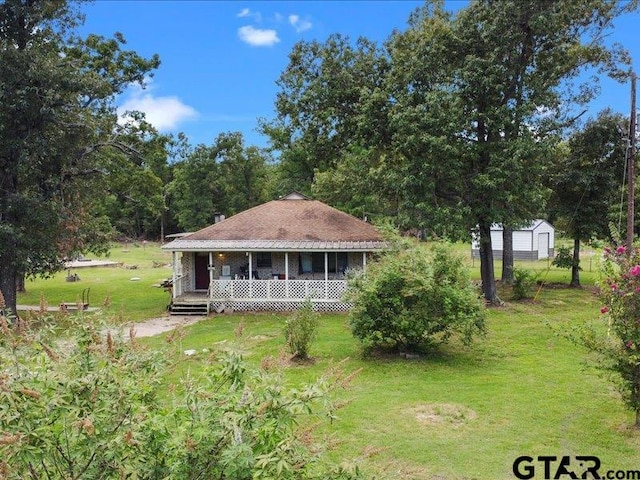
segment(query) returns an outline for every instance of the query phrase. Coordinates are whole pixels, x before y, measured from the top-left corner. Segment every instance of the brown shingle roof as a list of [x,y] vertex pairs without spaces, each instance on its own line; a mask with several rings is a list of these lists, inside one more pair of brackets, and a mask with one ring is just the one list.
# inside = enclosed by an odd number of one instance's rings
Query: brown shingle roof
[[198,231],[184,238],[184,240],[257,240],[316,241],[381,241],[382,237],[373,226],[365,222],[316,200],[299,200],[281,199],[262,204]]

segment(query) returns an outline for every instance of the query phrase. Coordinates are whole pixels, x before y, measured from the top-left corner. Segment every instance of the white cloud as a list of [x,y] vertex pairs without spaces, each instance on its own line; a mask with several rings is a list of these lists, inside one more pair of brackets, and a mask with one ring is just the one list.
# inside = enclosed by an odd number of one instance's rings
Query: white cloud
[[144,113],[147,121],[160,131],[165,131],[174,129],[183,121],[192,119],[198,116],[197,110],[183,103],[178,97],[174,96],[155,97],[150,93],[146,92],[139,88],[134,88],[131,92],[130,96],[118,109],[119,116],[123,116],[126,111],[140,111]]
[[280,41],[277,35],[277,31],[270,29],[257,29],[250,25],[241,27],[238,30],[238,37],[244,42],[252,46],[272,46]]
[[243,8],[236,16],[239,18],[245,18],[249,17],[254,19],[253,20],[257,22],[261,22],[262,18],[262,16],[260,12],[256,12],[252,11],[248,8]]
[[309,20],[303,19],[298,16],[300,15],[292,14],[288,18],[289,22],[293,27],[297,33],[303,32],[312,28],[312,24]]

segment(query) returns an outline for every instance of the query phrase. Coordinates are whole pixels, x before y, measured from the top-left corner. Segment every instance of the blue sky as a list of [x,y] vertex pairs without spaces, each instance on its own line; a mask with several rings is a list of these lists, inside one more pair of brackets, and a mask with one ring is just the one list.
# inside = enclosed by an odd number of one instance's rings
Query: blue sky
[[[256,132],[258,117],[273,118],[277,87],[275,82],[288,63],[288,55],[295,43],[301,40],[325,40],[331,33],[339,33],[355,39],[360,35],[382,43],[394,29],[405,30],[409,14],[423,3],[414,0],[302,1],[125,0],[99,0],[82,8],[87,17],[81,33],[94,33],[109,37],[120,31],[127,40],[127,47],[147,57],[157,52],[162,63],[145,90],[133,88],[117,101],[121,108],[145,111],[149,121],[163,132],[184,132],[193,144],[202,143],[211,145],[219,133],[231,131],[242,131],[247,145],[267,146],[267,140]],[[590,115],[608,106],[628,116],[630,107],[630,86],[602,78],[602,94],[590,104]],[[640,64],[640,42],[636,33],[640,27],[640,15],[636,13],[619,19],[608,41],[620,42],[631,52],[637,70]],[[453,9],[463,6],[466,2],[449,0],[446,7]]]

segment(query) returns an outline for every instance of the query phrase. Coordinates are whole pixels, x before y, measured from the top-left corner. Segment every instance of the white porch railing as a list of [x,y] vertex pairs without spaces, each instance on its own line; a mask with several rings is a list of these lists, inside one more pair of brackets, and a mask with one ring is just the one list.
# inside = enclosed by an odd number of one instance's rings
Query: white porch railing
[[185,285],[188,285],[188,279],[185,275],[179,274],[174,277],[173,284],[173,298],[177,297],[181,295],[185,292]]
[[209,292],[209,300],[213,302],[222,301],[232,302],[271,301],[301,301],[308,298],[314,301],[341,302],[347,287],[346,281],[342,280],[221,280],[213,280],[210,285]]

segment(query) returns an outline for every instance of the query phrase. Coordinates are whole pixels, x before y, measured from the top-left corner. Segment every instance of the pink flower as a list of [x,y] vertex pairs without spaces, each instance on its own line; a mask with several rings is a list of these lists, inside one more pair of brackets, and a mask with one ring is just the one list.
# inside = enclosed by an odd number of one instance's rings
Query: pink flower
[[617,247],[616,252],[618,254],[624,254],[626,251],[626,247],[622,245],[622,246]]
[[640,276],[640,265],[636,265],[632,267],[631,268],[629,271],[630,275],[635,276]]
[[617,284],[612,284],[611,286],[611,290],[616,291],[618,288]]
[[609,312],[609,308],[607,306],[603,306],[600,310],[601,313],[604,314],[608,313]]
[[635,347],[635,345],[633,341],[629,341],[627,342],[626,343],[626,348],[631,349]]
[[604,253],[606,254],[610,254],[611,253],[611,249],[609,247],[605,247],[604,249]]

